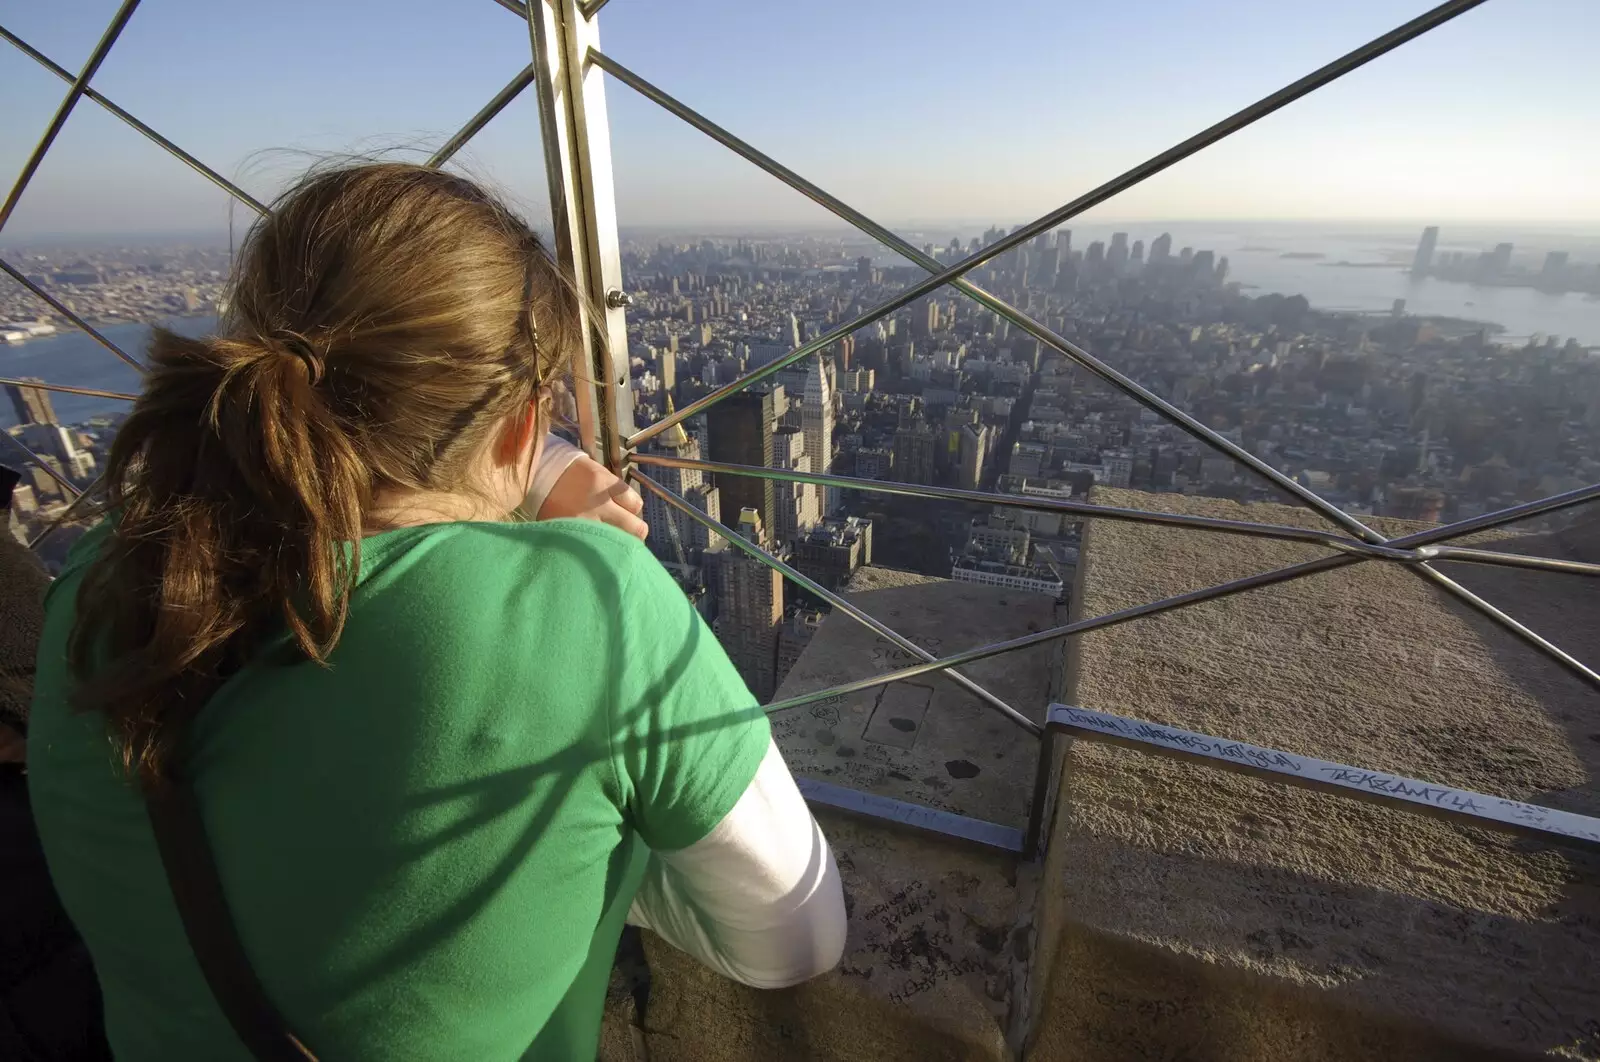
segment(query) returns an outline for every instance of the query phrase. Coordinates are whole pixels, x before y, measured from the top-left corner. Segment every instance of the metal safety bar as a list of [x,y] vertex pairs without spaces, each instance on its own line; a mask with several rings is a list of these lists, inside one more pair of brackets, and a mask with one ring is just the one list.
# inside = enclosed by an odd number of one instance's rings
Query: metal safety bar
[[39,545],[55,531],[66,525],[68,521],[75,518],[76,511],[85,503],[93,500],[98,490],[104,486],[104,472],[102,472],[75,498],[70,502],[63,511],[41,529],[28,543],[29,550],[37,549]]
[[140,372],[144,372],[145,368],[139,361],[91,325],[83,318],[60,300],[29,278],[4,259],[0,259],[0,270],[22,285],[77,327],[93,338],[114,355]]
[[24,166],[22,171],[0,208],[0,230],[8,222],[16,206],[53,142],[60,132],[81,97],[139,4],[140,0],[124,0],[71,85],[69,90]]
[[[680,495],[642,474],[635,474],[635,481],[659,497],[671,507],[683,513],[768,567],[774,569],[807,591],[925,662],[937,660],[933,654],[893,630],[852,603],[818,583],[695,507]],[[945,667],[945,676],[1036,737],[1042,734],[1042,726],[961,673]]]
[[1016,855],[1023,854],[1027,848],[1024,831],[1008,826],[914,803],[852,789],[803,776],[795,776],[796,786],[809,804],[881,821],[888,821],[908,828],[978,845],[999,852]]
[[651,453],[633,454],[634,464],[692,470],[877,493],[995,505],[1110,520],[1160,525],[1319,545],[1362,556],[1408,563],[1437,560],[1517,567],[1600,578],[1600,564],[1495,551],[1441,546],[1424,546],[1409,550],[1374,544],[1337,533],[1316,529],[1108,506],[1038,495],[1020,495],[804,472],[775,468],[680,458]]
[[533,82],[536,74],[535,64],[531,62],[514,77],[459,130],[444,143],[428,160],[426,166],[437,168],[453,157],[469,140],[486,126]]
[[75,499],[83,493],[80,489],[54,469],[51,465],[24,443],[6,431],[0,431],[0,438],[3,438],[24,455],[25,458],[52,478]]
[[25,388],[32,388],[46,391],[130,401],[134,401],[139,397],[131,393],[58,384],[23,378],[0,377],[0,386],[9,385]]
[[1047,717],[1047,737],[1061,734],[1211,766],[1277,782],[1399,808],[1404,811],[1519,835],[1548,843],[1600,850],[1600,818],[1579,814],[1338,763],[1080,707],[1052,704]]
[[[218,187],[234,197],[259,214],[266,214],[267,208],[249,194],[92,87],[84,84],[82,93]],[[12,32],[0,25],[0,36],[56,75],[70,83],[75,80],[74,75]]]

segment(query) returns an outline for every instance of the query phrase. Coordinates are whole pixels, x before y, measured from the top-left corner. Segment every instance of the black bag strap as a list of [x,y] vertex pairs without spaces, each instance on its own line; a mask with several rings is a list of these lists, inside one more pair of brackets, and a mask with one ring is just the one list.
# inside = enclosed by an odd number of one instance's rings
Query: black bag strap
[[316,1056],[300,1041],[264,991],[241,945],[221,884],[198,805],[189,786],[180,780],[145,793],[147,810],[165,871],[188,941],[214,997],[240,1040],[259,1062],[316,1062]]

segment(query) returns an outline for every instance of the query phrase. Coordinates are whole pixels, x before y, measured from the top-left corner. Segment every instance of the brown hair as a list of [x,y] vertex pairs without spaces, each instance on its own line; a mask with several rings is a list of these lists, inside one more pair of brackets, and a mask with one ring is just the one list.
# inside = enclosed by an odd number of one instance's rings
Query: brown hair
[[400,488],[452,489],[502,424],[568,361],[582,327],[581,300],[528,225],[487,192],[463,178],[414,165],[362,164],[312,174],[286,193],[252,229],[241,250],[217,336],[197,340],[155,329],[145,387],[111,449],[105,477],[113,534],[79,588],[69,657],[81,681],[79,706],[106,713],[128,769],[152,785],[170,774],[180,733],[219,685],[285,624],[303,655],[324,665],[340,636],[360,559],[360,543],[375,491]]

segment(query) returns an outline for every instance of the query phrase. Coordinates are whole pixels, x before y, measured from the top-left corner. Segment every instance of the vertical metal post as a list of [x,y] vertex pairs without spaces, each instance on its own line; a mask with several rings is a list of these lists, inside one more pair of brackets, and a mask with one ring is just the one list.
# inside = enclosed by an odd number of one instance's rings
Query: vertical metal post
[[626,326],[603,72],[587,63],[588,50],[599,45],[595,20],[585,16],[577,0],[537,0],[529,4],[530,33],[536,69],[543,141],[558,254],[594,310],[593,327],[585,330],[584,365],[574,365],[575,384],[593,383],[576,389],[584,448],[620,474],[626,460],[626,439],[635,429],[629,380]]

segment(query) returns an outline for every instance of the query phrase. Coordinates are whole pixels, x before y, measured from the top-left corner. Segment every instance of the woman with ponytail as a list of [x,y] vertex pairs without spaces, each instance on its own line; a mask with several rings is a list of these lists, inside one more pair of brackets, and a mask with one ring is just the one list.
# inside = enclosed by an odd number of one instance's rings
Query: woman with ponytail
[[195,340],[156,330],[145,388],[110,453],[105,519],[78,543],[47,598],[28,748],[30,795],[53,879],[98,968],[110,1041],[118,1059],[209,1058],[438,1059],[593,1058],[610,961],[625,919],[648,926],[725,974],[762,987],[792,984],[832,967],[843,945],[843,903],[833,858],[771,742],[764,715],[690,604],[644,546],[638,495],[548,431],[557,384],[586,327],[581,299],[524,221],[468,180],[420,167],[378,163],[313,174],[284,196],[246,239],[217,336]]

